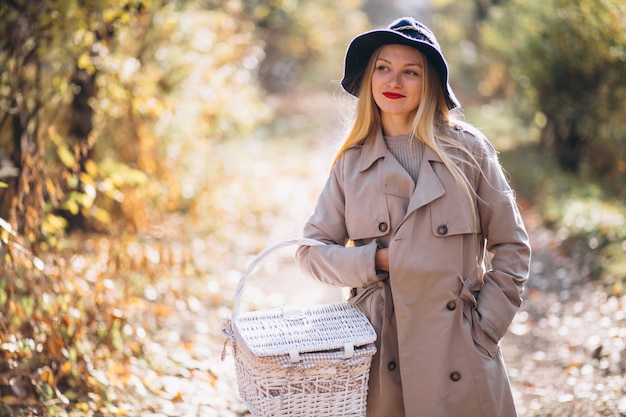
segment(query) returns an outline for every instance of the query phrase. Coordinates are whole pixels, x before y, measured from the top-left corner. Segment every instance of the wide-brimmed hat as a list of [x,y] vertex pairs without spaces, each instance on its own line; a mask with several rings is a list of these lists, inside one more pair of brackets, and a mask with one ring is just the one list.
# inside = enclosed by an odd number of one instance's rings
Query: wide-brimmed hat
[[435,36],[431,30],[421,23],[410,17],[403,17],[392,22],[387,29],[379,29],[366,32],[359,35],[352,40],[346,52],[344,67],[344,74],[341,84],[345,91],[357,97],[361,87],[363,75],[366,67],[372,54],[378,47],[389,44],[400,44],[414,47],[424,54],[437,70],[444,92],[448,109],[453,109],[460,106],[448,82],[448,67]]

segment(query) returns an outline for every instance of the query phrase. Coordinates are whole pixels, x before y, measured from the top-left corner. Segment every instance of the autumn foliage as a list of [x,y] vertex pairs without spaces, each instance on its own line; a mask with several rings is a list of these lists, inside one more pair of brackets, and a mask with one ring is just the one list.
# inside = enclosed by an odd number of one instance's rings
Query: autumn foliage
[[[331,1],[144,1],[8,0],[0,5],[0,270],[0,415],[88,415],[128,413],[122,393],[131,374],[125,365],[143,356],[143,343],[182,291],[179,281],[203,276],[209,266],[195,261],[180,218],[198,219],[215,214],[215,202],[204,203],[216,189],[207,176],[219,175],[219,165],[196,159],[198,147],[246,135],[272,118],[273,104],[263,96],[304,77],[312,81],[327,71],[306,72],[312,61],[327,62],[329,50],[348,36],[346,18],[353,30],[367,21],[354,4],[339,5],[339,14],[330,13]],[[203,223],[207,233],[216,230],[209,220]],[[285,69],[295,78],[284,79]]]

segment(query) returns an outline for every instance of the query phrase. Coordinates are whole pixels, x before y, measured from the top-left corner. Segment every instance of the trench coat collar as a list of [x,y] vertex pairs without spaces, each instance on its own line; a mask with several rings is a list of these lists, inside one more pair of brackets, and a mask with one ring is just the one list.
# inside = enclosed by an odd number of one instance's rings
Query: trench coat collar
[[[418,180],[412,193],[407,213],[407,215],[413,211],[431,202],[445,194],[445,189],[433,168],[433,163],[442,163],[441,159],[430,147],[426,146],[422,159],[418,176]],[[362,149],[359,162],[359,172],[365,171],[369,168],[378,160],[382,158],[391,158],[392,156],[385,143],[381,128],[373,140],[366,141]]]
[[[378,159],[387,157],[391,155],[385,143],[382,131],[382,129],[374,136],[374,140],[367,140],[364,144],[361,153],[359,163],[359,171],[362,172],[366,170],[378,160]],[[427,161],[432,161],[443,162],[440,158],[433,150],[426,146],[422,162]]]
[[359,171],[362,172],[366,170],[378,160],[378,159],[387,157],[389,153],[383,138],[382,129],[375,135],[374,140],[366,140],[361,151],[359,163]]

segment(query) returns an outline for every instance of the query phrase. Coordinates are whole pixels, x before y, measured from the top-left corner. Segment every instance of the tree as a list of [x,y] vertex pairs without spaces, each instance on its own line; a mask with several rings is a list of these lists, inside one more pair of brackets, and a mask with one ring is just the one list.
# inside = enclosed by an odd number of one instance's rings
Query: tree
[[[103,360],[123,360],[141,351],[137,342],[124,344],[124,332],[133,332],[129,317],[137,313],[137,307],[122,308],[126,300],[144,297],[137,276],[155,272],[120,242],[131,240],[125,230],[143,231],[172,213],[187,213],[194,197],[194,187],[210,187],[214,182],[201,176],[214,161],[193,159],[194,146],[239,137],[270,119],[273,111],[258,78],[262,62],[272,48],[280,51],[272,62],[296,60],[295,76],[308,75],[301,65],[314,59],[324,68],[325,58],[343,38],[335,34],[328,22],[341,26],[341,33],[351,32],[333,12],[331,0],[291,2],[136,0],[10,0],[0,2],[0,237],[0,384],[2,395],[0,415],[5,415],[5,402],[18,407],[41,401],[36,414],[49,406],[51,415],[80,401],[97,411],[111,402],[107,384],[93,374]],[[101,265],[87,273],[73,262],[91,254],[66,252],[66,233],[69,225],[111,235],[95,251]],[[273,13],[284,16],[283,25],[264,25],[268,5]],[[351,22],[358,22],[360,13],[349,14]],[[306,6],[306,14],[293,7]],[[112,280],[120,280],[113,292]],[[344,10],[358,6],[352,1]]]
[[6,188],[1,196],[2,202],[0,217],[8,220],[18,234],[27,237],[34,251],[42,250],[41,244],[63,229],[64,222],[55,222],[55,212],[66,212],[68,217],[88,214],[93,200],[84,189],[85,165],[93,146],[94,113],[93,102],[97,91],[98,61],[102,61],[101,54],[106,52],[111,39],[125,14],[131,16],[139,11],[140,3],[95,1],[84,7],[74,0],[56,1],[11,1],[0,4],[0,20],[5,31],[0,42],[0,64],[2,68],[0,100],[0,146],[18,169],[16,176],[8,179]]
[[[340,70],[345,46],[354,34],[366,28],[367,16],[358,9],[361,2],[357,0],[338,2],[334,0],[242,0],[240,9],[231,11],[253,24],[255,34],[263,43],[263,54],[258,69],[258,78],[265,90],[271,93],[285,92],[295,85],[304,81],[329,85],[329,77],[337,78]],[[223,8],[222,1],[212,0],[208,2],[217,8]]]
[[575,173],[586,171],[595,176],[614,180],[614,184],[622,188],[626,162],[626,126],[623,115],[626,110],[626,86],[623,81],[626,65],[626,5],[621,0],[529,0],[516,0],[500,7],[491,7],[489,17],[482,31],[485,44],[507,63],[511,79],[524,102],[520,109],[526,109],[525,117],[538,122],[542,128],[542,146],[551,152],[557,162],[564,170]]

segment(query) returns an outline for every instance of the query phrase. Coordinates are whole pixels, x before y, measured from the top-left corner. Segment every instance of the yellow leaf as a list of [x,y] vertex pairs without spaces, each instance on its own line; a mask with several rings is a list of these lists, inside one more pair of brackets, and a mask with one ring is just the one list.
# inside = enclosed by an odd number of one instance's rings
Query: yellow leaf
[[21,405],[23,404],[23,401],[18,397],[10,395],[6,395],[2,397],[2,402],[5,404],[10,406]]
[[110,23],[117,18],[117,11],[113,9],[105,9],[103,13],[103,19],[105,23]]
[[57,134],[56,129],[52,126],[48,128],[48,134],[53,143],[55,143],[58,147],[58,145],[62,144],[63,141],[61,137]]
[[75,200],[67,200],[69,201],[65,202],[64,207],[67,211],[68,210],[71,214],[76,215],[79,211],[80,207],[79,206]]
[[56,187],[54,183],[50,178],[46,178],[45,182],[46,188],[46,190],[49,194],[54,195],[56,194]]
[[91,215],[97,220],[102,223],[107,224],[111,223],[111,217],[109,212],[103,209],[94,206],[91,211]]
[[77,65],[80,69],[87,70],[92,64],[92,60],[90,56],[88,54],[84,53],[78,58]]
[[218,378],[216,374],[209,370],[209,382],[211,386],[215,387],[217,383]]
[[52,371],[48,367],[41,369],[41,373],[40,377],[41,381],[50,385],[54,385],[54,375]]
[[66,219],[62,217],[52,214],[48,214],[42,219],[41,230],[46,234],[56,234],[61,232],[67,227],[68,223]]
[[123,416],[129,415],[129,414],[128,410],[125,409],[120,407],[116,407],[111,405],[108,407],[108,411],[112,412],[116,415]]
[[95,186],[95,182],[93,178],[90,174],[82,172],[79,175],[79,180],[84,184]]
[[63,374],[70,374],[70,373],[72,369],[72,365],[70,361],[65,361],[61,366],[61,370]]
[[89,403],[81,402],[75,405],[76,408],[84,412],[88,412],[90,409]]
[[96,177],[98,173],[98,169],[97,164],[92,160],[90,159],[85,162],[85,170],[92,178]]
[[182,402],[183,400],[183,396],[181,392],[179,391],[172,399],[171,401],[174,402]]
[[68,147],[64,145],[60,145],[57,149],[57,153],[62,162],[67,168],[71,168],[75,165],[76,161],[74,155],[69,149]]

